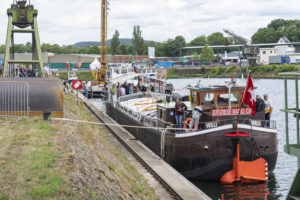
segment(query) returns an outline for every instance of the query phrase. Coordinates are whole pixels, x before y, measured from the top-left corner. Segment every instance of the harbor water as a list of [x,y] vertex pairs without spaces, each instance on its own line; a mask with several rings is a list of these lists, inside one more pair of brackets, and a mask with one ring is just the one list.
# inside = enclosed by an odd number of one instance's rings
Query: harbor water
[[[278,157],[275,170],[269,176],[269,181],[266,183],[239,183],[230,185],[223,185],[217,182],[197,181],[193,181],[196,186],[198,187],[213,199],[220,199],[223,193],[226,199],[265,199],[266,195],[268,200],[281,200],[285,199],[296,173],[297,167],[297,161],[296,157],[290,156],[284,152],[285,136],[285,114],[279,110],[284,108],[284,81],[277,79],[272,80],[270,79],[254,79],[253,82],[255,87],[257,87],[256,94],[263,96],[266,92],[273,103],[273,109],[272,120],[277,120],[278,142]],[[181,89],[189,84],[193,86],[197,84],[199,80],[201,85],[206,86],[211,85],[223,84],[230,79],[170,79],[167,81],[172,83],[176,89]],[[295,107],[295,81],[289,80],[288,96],[290,101],[289,104],[290,107]],[[290,117],[290,125],[289,123],[290,131],[290,143],[296,143],[296,129],[295,120],[291,114]],[[237,84],[245,86],[247,81],[246,79],[237,79]]]

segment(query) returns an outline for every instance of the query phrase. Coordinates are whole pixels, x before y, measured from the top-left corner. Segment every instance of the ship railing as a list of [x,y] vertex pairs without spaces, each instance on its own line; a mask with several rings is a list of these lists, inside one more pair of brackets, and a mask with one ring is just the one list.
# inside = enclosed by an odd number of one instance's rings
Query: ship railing
[[[265,120],[259,120],[245,119],[241,119],[238,124],[242,124],[249,125],[251,130],[255,127],[259,127],[264,128],[276,130],[277,128],[277,122],[274,120],[269,120],[271,121]],[[235,127],[236,121],[231,119],[232,120],[219,120],[215,121],[199,122],[199,129],[197,130],[206,130],[215,128],[223,126],[230,124],[232,124],[232,127]],[[181,133],[192,132],[192,131],[186,128],[176,128],[176,125],[174,124],[175,125],[169,126],[169,130],[166,132],[177,133]]]

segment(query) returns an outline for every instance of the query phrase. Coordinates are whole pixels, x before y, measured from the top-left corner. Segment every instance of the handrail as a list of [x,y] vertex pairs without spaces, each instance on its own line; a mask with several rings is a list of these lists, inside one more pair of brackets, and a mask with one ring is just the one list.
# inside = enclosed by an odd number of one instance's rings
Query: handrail
[[[284,109],[281,109],[282,112],[285,112],[285,121],[286,139],[287,153],[290,153],[289,147],[290,143],[289,139],[289,114],[295,114],[296,122],[296,137],[297,139],[296,144],[300,144],[300,129],[299,131],[300,125],[300,118],[299,99],[299,90],[298,92],[299,85],[298,81],[300,76],[300,72],[286,72],[284,73],[279,73],[280,76],[284,76],[284,95],[285,105]],[[288,103],[288,84],[287,77],[290,76],[294,76],[295,80],[295,94],[296,108],[289,108]]]

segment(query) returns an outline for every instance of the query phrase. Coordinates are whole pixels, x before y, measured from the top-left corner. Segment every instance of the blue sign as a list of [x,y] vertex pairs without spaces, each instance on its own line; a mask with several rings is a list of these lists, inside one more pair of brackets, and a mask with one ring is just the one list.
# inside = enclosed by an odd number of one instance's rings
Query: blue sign
[[158,67],[162,67],[169,68],[173,67],[173,62],[158,62]]

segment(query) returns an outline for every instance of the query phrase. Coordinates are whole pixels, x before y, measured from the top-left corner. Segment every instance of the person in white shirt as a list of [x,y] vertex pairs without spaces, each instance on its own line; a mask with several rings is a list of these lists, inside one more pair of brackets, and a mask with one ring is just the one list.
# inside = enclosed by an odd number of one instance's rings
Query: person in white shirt
[[266,126],[269,127],[270,127],[270,121],[272,114],[273,108],[272,104],[272,100],[270,99],[269,98],[267,94],[264,94],[265,110],[265,120],[267,121]]
[[200,117],[202,116],[203,110],[203,105],[199,106],[196,106],[192,112],[192,121],[190,123],[189,128],[190,132],[191,130],[195,131],[198,130]]
[[121,87],[121,96],[125,96],[126,92],[125,88],[122,86]]
[[50,73],[49,64],[46,64],[44,68],[45,77],[49,77],[50,75]]

